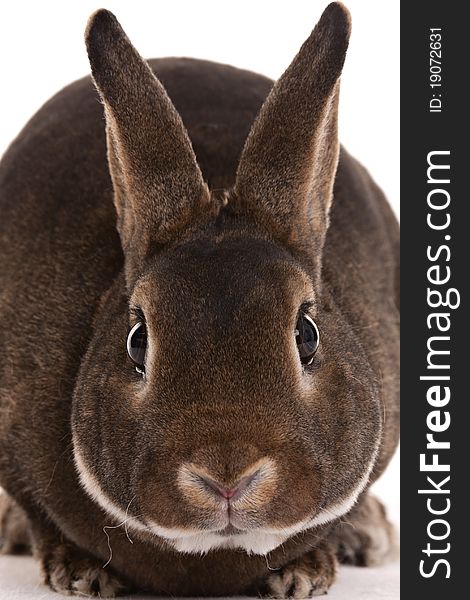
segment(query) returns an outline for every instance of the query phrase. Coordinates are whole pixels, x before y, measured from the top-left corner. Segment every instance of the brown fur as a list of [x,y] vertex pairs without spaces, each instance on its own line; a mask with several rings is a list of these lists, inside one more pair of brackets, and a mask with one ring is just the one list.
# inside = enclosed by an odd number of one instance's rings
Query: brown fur
[[[273,469],[261,473],[232,512],[249,529],[286,528],[343,500],[364,476],[377,443],[380,449],[370,480],[378,478],[393,453],[398,437],[398,227],[382,194],[363,167],[339,147],[336,130],[338,83],[349,36],[349,17],[343,6],[332,3],[284,76],[277,82],[249,132],[272,83],[264,77],[222,65],[187,59],[161,59],[148,62],[163,84],[153,76],[110,13],[101,10],[91,18],[86,39],[93,75],[106,115],[108,160],[102,110],[89,79],[77,81],[49,101],[30,121],[3,158],[0,169],[1,344],[0,409],[0,483],[28,515],[37,552],[56,588],[67,591],[76,563],[85,564],[80,581],[90,581],[89,570],[110,560],[115,573],[138,589],[173,595],[238,594],[258,590],[271,574],[267,564],[281,568],[298,561],[305,566],[320,543],[331,565],[339,546],[326,543],[336,521],[298,533],[266,557],[229,549],[212,550],[203,556],[177,553],[166,540],[145,531],[120,528],[102,529],[121,524],[82,489],[74,462],[78,450],[92,475],[114,505],[143,524],[152,519],[160,526],[191,531],[214,527],[213,499],[197,480],[199,472],[228,488],[269,459]],[[300,366],[293,335],[300,307],[306,303],[322,334],[313,366]],[[144,380],[136,373],[125,352],[126,332],[136,321],[135,306],[144,312],[150,342]],[[177,476],[186,464],[197,482],[182,489]],[[389,525],[371,508],[376,529]],[[77,559],[64,559],[63,543]],[[368,513],[366,493],[359,505]]]

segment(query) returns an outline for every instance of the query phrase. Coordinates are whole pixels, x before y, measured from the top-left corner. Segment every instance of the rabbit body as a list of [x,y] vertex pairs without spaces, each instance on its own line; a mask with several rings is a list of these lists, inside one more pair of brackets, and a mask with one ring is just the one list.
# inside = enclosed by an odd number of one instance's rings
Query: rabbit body
[[[246,218],[242,203],[239,217],[221,216],[237,195],[237,169],[250,128],[273,85],[269,78],[207,61],[174,58],[149,61],[184,123],[206,184],[211,191],[212,215],[182,228],[168,241],[164,236],[156,242],[158,300],[167,303],[194,292],[194,304],[169,309],[167,336],[184,321],[191,348],[172,357],[170,346],[164,353],[170,363],[158,373],[147,371],[163,399],[177,387],[173,408],[160,413],[155,399],[130,399],[126,410],[114,390],[143,386],[126,357],[124,344],[129,324],[129,301],[144,260],[138,251],[127,261],[133,238],[126,234],[122,205],[116,213],[117,176],[111,179],[103,110],[90,77],[74,83],[55,96],[33,117],[3,157],[0,169],[0,285],[1,289],[0,484],[28,516],[34,548],[50,585],[59,591],[83,591],[110,594],[125,590],[119,579],[136,588],[175,595],[217,595],[262,590],[271,576],[270,593],[281,596],[294,586],[305,593],[304,578],[287,583],[271,569],[300,564],[310,552],[317,552],[314,566],[294,566],[300,574],[324,565],[328,581],[316,591],[328,588],[335,562],[325,545],[338,523],[333,516],[292,532],[281,546],[256,548],[260,538],[230,547],[219,540],[212,546],[175,544],[138,524],[143,509],[154,501],[166,532],[195,525],[191,511],[173,515],[172,507],[184,503],[173,490],[165,504],[163,488],[169,480],[163,465],[175,456],[186,465],[214,464],[208,447],[227,448],[243,468],[258,464],[255,478],[268,473],[260,491],[286,519],[299,520],[284,498],[277,506],[270,485],[278,485],[284,471],[269,462],[286,439],[295,439],[295,410],[269,400],[258,387],[262,362],[276,362],[261,345],[241,361],[246,338],[238,340],[236,329],[220,339],[220,330],[230,332],[234,320],[245,332],[252,322],[244,317],[241,298],[253,294],[252,325],[272,308],[274,329],[286,305],[268,298],[294,294],[280,274],[288,267],[298,271],[303,249],[287,251],[271,232],[264,234],[262,217]],[[367,486],[381,474],[395,449],[398,433],[398,226],[384,196],[361,165],[341,149],[321,257],[321,275],[315,274],[316,258],[304,262],[321,284],[316,317],[326,349],[337,345],[332,362],[320,345],[317,367],[323,398],[339,393],[320,370],[334,378],[350,372],[344,395],[362,393],[375,398],[356,411],[319,400],[314,426],[333,439],[314,451],[324,459],[320,477],[327,488],[330,470],[342,472],[331,482],[339,501],[321,500],[316,511],[338,505],[354,517],[354,501],[363,506]],[[286,450],[295,478],[293,504],[301,497],[314,504],[308,488],[318,485]],[[257,288],[257,265],[274,255],[268,287]],[[270,366],[266,376],[279,389],[290,373]],[[82,579],[72,572],[62,581],[57,565],[81,564]],[[356,470],[345,458],[353,449],[365,457]],[[81,458],[91,466],[93,453],[101,462],[79,476]],[[250,389],[255,389],[259,403],[247,409],[244,405]],[[152,447],[152,435],[165,437],[165,447]],[[352,347],[338,333],[342,328],[355,341]],[[218,361],[227,372],[224,380],[216,377]],[[224,298],[220,315],[210,318],[220,298]],[[265,446],[261,454],[252,447],[257,436]],[[349,507],[347,488],[357,492]],[[234,385],[230,364],[240,375]],[[298,418],[308,437],[308,422]],[[120,487],[120,477],[135,487]],[[106,399],[92,403],[95,392]],[[217,338],[217,352],[207,348]],[[166,323],[165,309],[155,308]],[[257,373],[250,383],[250,364]],[[335,450],[337,437],[346,441]],[[227,363],[225,352],[236,355]],[[99,390],[110,384],[109,395]],[[79,444],[84,456],[76,458]]]

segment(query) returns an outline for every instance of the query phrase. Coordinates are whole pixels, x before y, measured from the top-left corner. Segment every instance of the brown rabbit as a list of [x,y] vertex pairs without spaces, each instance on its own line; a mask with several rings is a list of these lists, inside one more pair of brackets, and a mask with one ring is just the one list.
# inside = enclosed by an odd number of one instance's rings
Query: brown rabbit
[[334,578],[337,558],[358,564],[378,563],[392,553],[393,533],[380,504],[365,491],[383,471],[396,447],[398,432],[398,227],[385,198],[363,167],[338,146],[337,115],[339,80],[351,30],[348,12],[340,3],[332,3],[279,82],[224,65],[189,59],[142,60],[111,13],[100,9],[91,18],[85,35],[93,76],[103,107],[89,77],[72,84],[50,100],[31,120],[6,153],[0,167],[0,282],[1,286],[0,483],[6,491],[2,520],[7,549],[30,537],[48,584],[57,592],[109,596],[130,589],[172,595],[223,595],[261,592],[278,597],[302,597],[326,592]]

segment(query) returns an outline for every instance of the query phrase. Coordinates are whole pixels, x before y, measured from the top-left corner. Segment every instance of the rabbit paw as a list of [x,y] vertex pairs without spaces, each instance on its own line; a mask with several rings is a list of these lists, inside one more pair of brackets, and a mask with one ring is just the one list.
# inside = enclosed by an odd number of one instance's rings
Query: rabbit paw
[[20,554],[31,553],[30,527],[28,519],[24,511],[8,496],[4,493],[0,491],[0,554]]
[[95,558],[85,556],[71,544],[63,543],[54,548],[51,552],[42,558],[42,567],[46,584],[50,586],[52,590],[65,595],[76,595],[90,597],[114,597],[128,592],[129,588],[122,583],[113,573],[103,567],[102,562]]
[[282,568],[278,572],[271,574],[267,581],[268,595],[275,598],[309,598],[313,596],[325,595],[335,578],[337,561],[335,556],[332,552],[318,548],[312,550],[300,558]]
[[329,539],[336,549],[337,557],[341,563],[359,566],[374,566],[383,564],[398,558],[399,547],[394,527],[387,519],[385,510],[381,502],[373,496],[365,496],[356,510],[346,517],[344,522],[339,524]]

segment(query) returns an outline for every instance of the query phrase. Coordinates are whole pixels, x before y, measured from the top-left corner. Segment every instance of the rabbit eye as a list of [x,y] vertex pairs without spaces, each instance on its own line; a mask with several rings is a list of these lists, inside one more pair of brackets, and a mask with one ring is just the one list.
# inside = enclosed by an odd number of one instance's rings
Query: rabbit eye
[[144,367],[147,344],[147,339],[146,326],[144,322],[139,321],[129,331],[127,339],[127,351],[128,355],[134,364],[137,372],[144,376],[145,373],[145,365]]
[[301,362],[306,365],[311,364],[319,345],[319,330],[312,318],[304,314],[298,317],[295,333],[296,341]]

